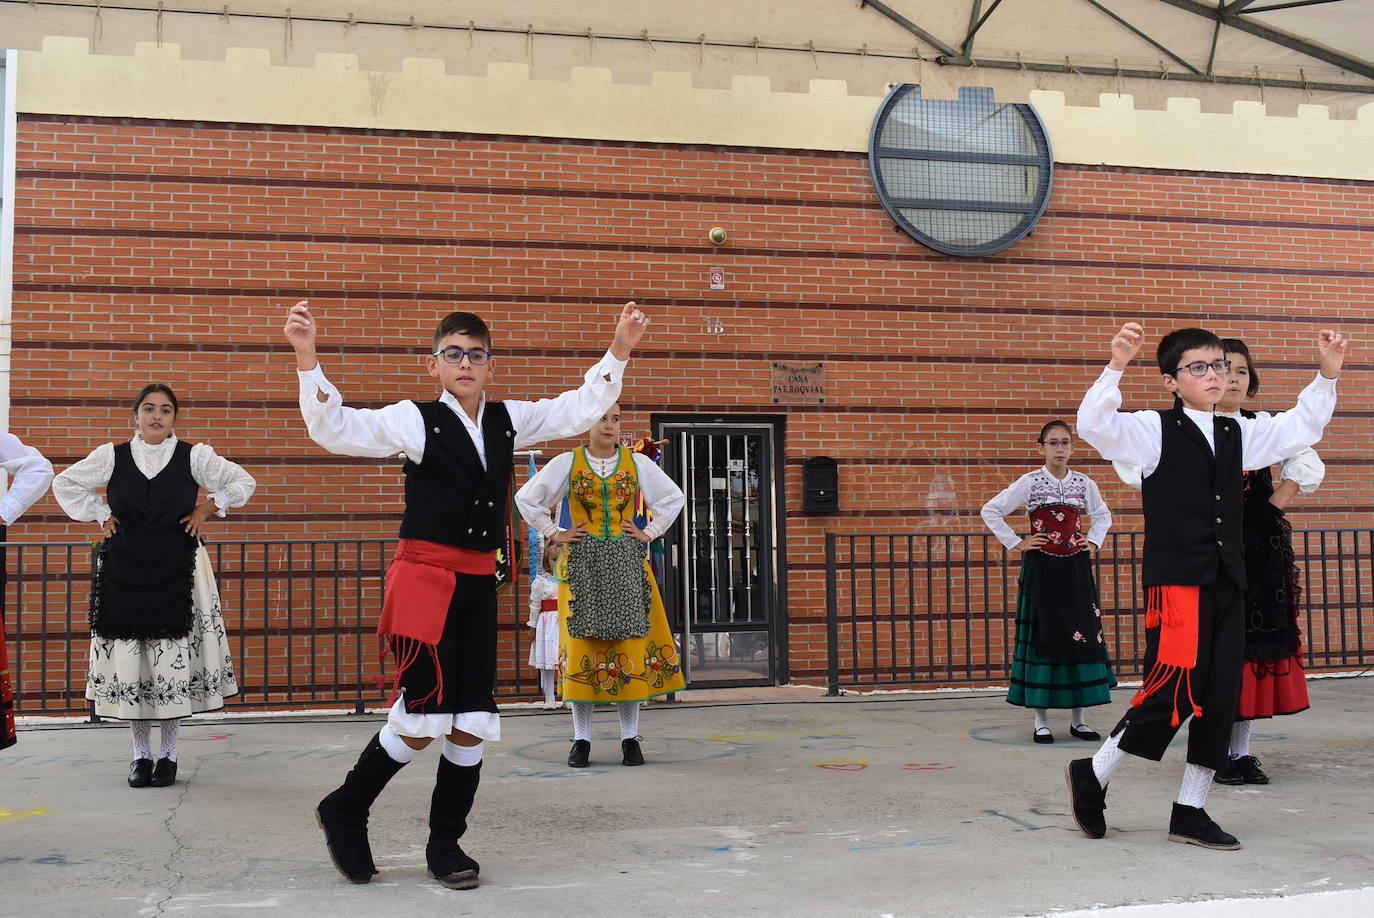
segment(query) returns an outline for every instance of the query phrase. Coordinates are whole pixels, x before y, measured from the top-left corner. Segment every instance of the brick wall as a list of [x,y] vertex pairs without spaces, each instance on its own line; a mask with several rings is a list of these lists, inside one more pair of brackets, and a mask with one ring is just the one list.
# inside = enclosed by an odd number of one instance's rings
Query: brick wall
[[[286,305],[308,295],[322,324],[322,363],[351,405],[372,406],[433,392],[420,360],[438,315],[457,308],[481,312],[493,327],[500,359],[493,394],[522,399],[571,385],[608,344],[619,303],[633,296],[654,316],[650,335],[633,363],[622,403],[627,431],[646,433],[651,412],[779,413],[769,397],[769,360],[826,360],[826,404],[788,409],[786,438],[789,633],[793,670],[813,675],[824,668],[822,533],[835,528],[875,531],[977,530],[980,503],[1035,462],[1030,447],[1043,420],[1071,416],[1122,320],[1141,320],[1154,343],[1168,328],[1197,323],[1248,339],[1264,374],[1257,408],[1286,408],[1312,373],[1316,330],[1335,322],[1356,342],[1337,417],[1321,450],[1329,471],[1323,490],[1294,504],[1295,527],[1371,525],[1369,356],[1374,272],[1368,263],[1374,183],[1061,165],[1047,215],[1028,239],[997,256],[962,261],[925,250],[894,228],[873,194],[865,156],[783,150],[32,116],[18,122],[11,429],[62,467],[130,429],[127,400],[148,380],[167,381],[182,397],[181,435],[210,442],[258,476],[256,499],[214,530],[222,539],[393,535],[401,503],[397,463],[328,456],[307,439],[295,405],[296,380],[280,328]],[[844,508],[838,518],[800,515],[801,461],[819,453],[840,459]],[[11,531],[11,540],[88,539],[94,528],[69,523],[49,496]],[[1138,525],[1135,499],[1084,446],[1076,465],[1097,479],[1122,528]],[[1156,377],[1143,359],[1124,384],[1127,405],[1165,405]],[[726,267],[728,290],[708,290],[707,268]],[[727,227],[731,241],[717,250],[704,237],[710,226]]]

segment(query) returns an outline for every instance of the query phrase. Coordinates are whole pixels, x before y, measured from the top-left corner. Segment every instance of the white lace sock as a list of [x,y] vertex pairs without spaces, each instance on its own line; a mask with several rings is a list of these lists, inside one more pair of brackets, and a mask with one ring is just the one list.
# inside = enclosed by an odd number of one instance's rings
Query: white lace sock
[[571,703],[574,732],[574,740],[585,740],[590,741],[592,737],[592,715],[594,705],[590,702],[579,702],[575,701]]
[[1204,805],[1212,782],[1216,770],[1188,762],[1185,769],[1178,797],[1178,804],[1201,809]]
[[550,669],[541,670],[541,686],[544,696],[545,703],[551,704],[556,701],[556,670]]
[[422,750],[411,747],[390,725],[386,723],[379,732],[379,742],[383,749],[392,760],[401,764],[405,764],[415,759]]
[[132,734],[134,759],[153,759],[150,742],[152,720],[131,720],[130,725]]
[[622,740],[638,737],[640,702],[621,702],[617,704],[620,722],[620,735]]
[[1120,737],[1119,733],[1108,738],[1094,755],[1092,759],[1094,773],[1100,785],[1106,787],[1115,769],[1125,760],[1127,753],[1121,751],[1118,747]]
[[179,735],[180,718],[173,718],[161,721],[160,744],[159,758],[165,758],[173,762],[177,762],[177,743]]
[[1044,708],[1032,708],[1034,716],[1034,727],[1036,732],[1043,728],[1050,729],[1049,717],[1048,710]]
[[1076,707],[1071,709],[1070,722],[1071,727],[1087,727],[1084,717],[1084,707]]
[[1250,740],[1252,721],[1247,720],[1241,721],[1234,722],[1230,745],[1230,754],[1233,759],[1250,755]]

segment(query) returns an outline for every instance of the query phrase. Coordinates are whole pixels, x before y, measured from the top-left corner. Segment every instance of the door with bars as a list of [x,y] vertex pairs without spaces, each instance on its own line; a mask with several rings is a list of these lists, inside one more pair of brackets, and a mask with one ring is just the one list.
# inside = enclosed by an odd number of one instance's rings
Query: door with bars
[[664,469],[682,486],[687,499],[682,514],[666,538],[669,560],[664,595],[669,617],[679,637],[689,687],[775,684],[781,669],[776,617],[776,553],[778,540],[774,486],[774,428],[768,425],[678,424],[662,423],[659,434],[665,438]]

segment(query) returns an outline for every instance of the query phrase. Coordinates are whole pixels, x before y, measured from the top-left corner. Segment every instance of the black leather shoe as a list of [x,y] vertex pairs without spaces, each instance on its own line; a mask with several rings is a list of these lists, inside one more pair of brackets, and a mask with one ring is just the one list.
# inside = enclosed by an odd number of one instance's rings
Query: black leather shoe
[[1269,783],[1269,777],[1259,768],[1260,762],[1257,757],[1250,755],[1238,757],[1234,762],[1244,784],[1251,784],[1264,785]]
[[640,744],[637,738],[630,738],[622,740],[623,765],[630,766],[639,766],[645,763]]
[[177,771],[177,762],[166,758],[160,758],[156,763],[151,775],[150,786],[157,787],[169,786],[175,782]]
[[1053,734],[1048,728],[1037,728],[1033,733],[1033,741],[1038,744],[1052,744],[1055,742]]
[[1237,765],[1237,759],[1228,757],[1222,767],[1214,773],[1214,783],[1231,786],[1243,785],[1245,781]]
[[1100,785],[1093,770],[1091,758],[1072,760],[1067,766],[1065,774],[1075,821],[1085,836],[1096,839],[1104,837],[1106,832],[1105,815],[1105,788]]
[[569,767],[578,768],[584,768],[589,766],[590,741],[586,740],[574,740],[568,756],[567,763]]
[[1070,726],[1070,734],[1077,739],[1088,741],[1100,741],[1101,735],[1097,732],[1087,727],[1087,725]]
[[1239,841],[1233,836],[1223,830],[1206,814],[1205,810],[1175,803],[1172,809],[1168,839],[1174,842],[1196,845],[1214,850],[1235,850],[1241,848]]
[[138,758],[132,762],[127,780],[129,787],[145,787],[150,785],[153,774],[154,764],[152,759],[144,758]]

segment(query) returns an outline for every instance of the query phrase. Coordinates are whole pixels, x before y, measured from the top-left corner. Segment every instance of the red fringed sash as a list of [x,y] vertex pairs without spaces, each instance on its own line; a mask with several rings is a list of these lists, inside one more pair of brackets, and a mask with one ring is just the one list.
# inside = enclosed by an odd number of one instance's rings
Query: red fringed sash
[[[399,695],[402,675],[423,651],[430,656],[436,675],[435,688],[425,696],[407,700],[407,708],[413,708],[432,698],[443,700],[443,674],[437,654],[437,644],[442,636],[447,614],[456,586],[455,573],[490,575],[495,574],[495,560],[492,554],[416,539],[401,539],[388,569],[383,608],[377,633],[389,639],[389,646],[397,661],[391,676],[391,703]],[[380,654],[385,659],[385,647]]]
[[1192,708],[1193,716],[1202,717],[1202,708],[1192,699],[1191,674],[1196,664],[1198,648],[1198,628],[1200,587],[1196,585],[1162,585],[1147,588],[1146,628],[1159,627],[1160,634],[1156,661],[1132,701],[1132,705],[1138,705],[1176,678],[1171,726],[1179,727],[1178,699],[1180,688],[1187,683],[1187,699]]

